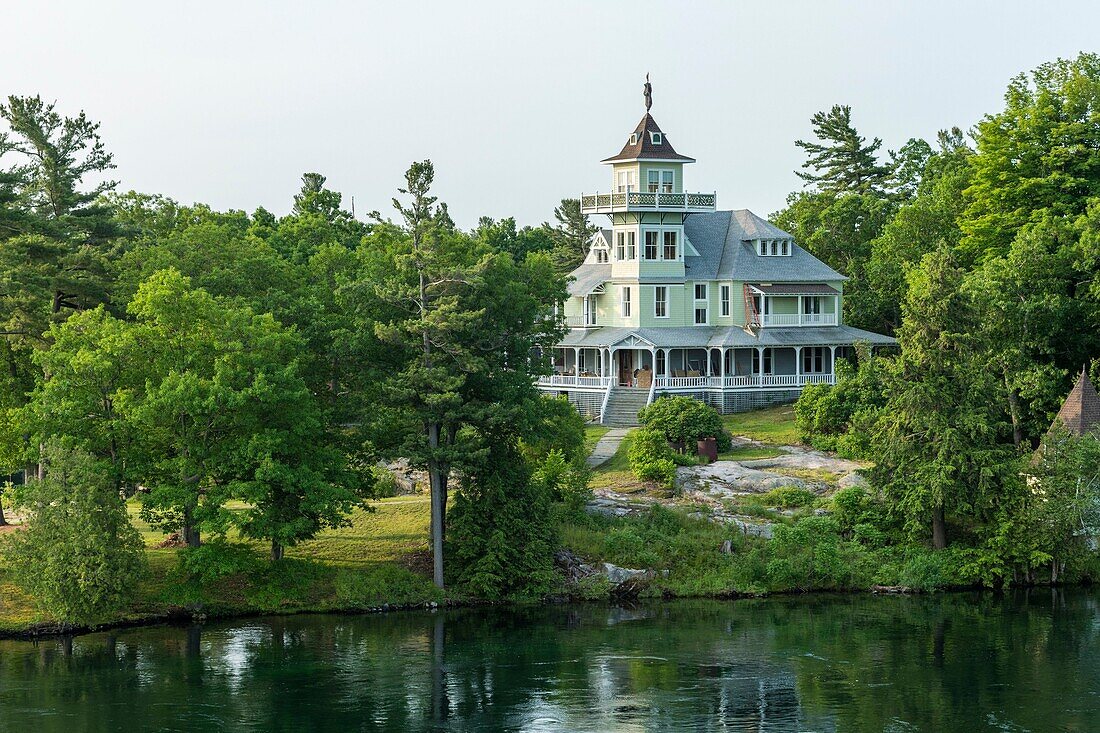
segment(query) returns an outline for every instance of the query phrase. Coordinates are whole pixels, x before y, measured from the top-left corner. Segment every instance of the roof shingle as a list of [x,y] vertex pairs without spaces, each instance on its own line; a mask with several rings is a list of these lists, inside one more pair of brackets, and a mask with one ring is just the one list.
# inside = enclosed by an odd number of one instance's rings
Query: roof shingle
[[[690,162],[696,162],[692,158],[677,153],[673,148],[668,138],[661,130],[651,115],[647,112],[638,124],[631,135],[635,142],[631,143],[630,138],[618,154],[600,161],[604,163],[619,162],[635,160],[656,160]],[[661,143],[653,143],[654,132],[660,137]]]

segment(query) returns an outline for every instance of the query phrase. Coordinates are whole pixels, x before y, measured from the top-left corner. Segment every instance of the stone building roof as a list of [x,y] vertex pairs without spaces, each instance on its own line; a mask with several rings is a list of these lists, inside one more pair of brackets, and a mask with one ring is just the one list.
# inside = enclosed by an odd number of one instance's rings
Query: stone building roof
[[1086,371],[1083,369],[1075,385],[1067,397],[1053,423],[1052,428],[1059,423],[1073,434],[1080,436],[1100,425],[1100,396],[1090,380]]

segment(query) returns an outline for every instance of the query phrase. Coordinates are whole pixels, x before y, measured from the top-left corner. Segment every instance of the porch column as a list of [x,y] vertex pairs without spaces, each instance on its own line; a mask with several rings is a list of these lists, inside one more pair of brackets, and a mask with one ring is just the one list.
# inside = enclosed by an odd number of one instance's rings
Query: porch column
[[764,368],[764,355],[765,347],[756,347],[758,357],[757,370],[757,386],[763,386]]
[[720,376],[723,380],[724,385],[724,379],[726,375],[726,361],[727,349],[723,347],[719,347],[720,357]]
[[574,355],[574,376],[579,376],[580,372],[580,347],[573,347]]
[[656,360],[657,349],[655,346],[651,346],[650,348],[651,362],[651,366],[652,378],[651,384],[654,385],[657,383],[655,381],[657,376],[657,358]]
[[797,378],[802,376],[802,369],[801,356],[802,346],[795,347],[796,374]]
[[829,346],[830,350],[830,374],[832,383],[835,383],[836,372],[835,359],[836,345],[831,345],[833,346]]

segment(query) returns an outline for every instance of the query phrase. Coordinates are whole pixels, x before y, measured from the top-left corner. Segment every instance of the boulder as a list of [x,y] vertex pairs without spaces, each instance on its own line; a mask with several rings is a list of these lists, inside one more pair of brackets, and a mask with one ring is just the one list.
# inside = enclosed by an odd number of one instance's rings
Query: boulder
[[866,487],[870,484],[863,475],[854,471],[839,479],[838,484],[837,483],[839,489],[843,489],[856,486],[861,487]]

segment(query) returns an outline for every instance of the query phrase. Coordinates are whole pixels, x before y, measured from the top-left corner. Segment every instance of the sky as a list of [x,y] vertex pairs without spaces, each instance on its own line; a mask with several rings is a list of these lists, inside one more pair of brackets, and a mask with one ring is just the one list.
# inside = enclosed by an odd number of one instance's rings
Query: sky
[[677,150],[698,160],[685,173],[687,190],[718,191],[719,208],[749,208],[764,217],[782,207],[788,194],[803,184],[794,174],[805,158],[793,141],[811,136],[810,116],[837,103],[850,105],[860,134],[883,138],[885,151],[955,124],[966,129],[1000,106],[1010,78],[1052,59],[1098,50],[1100,2],[859,1],[625,2],[384,2],[201,0],[182,2],[6,2],[0,23],[0,94],[40,94],[68,115],[82,111],[101,123],[102,138],[115,159],[119,189],[163,194],[183,203],[204,202],[221,209],[288,211],[304,171],[321,172],[362,219],[371,209],[392,215],[391,201],[410,162],[430,158],[436,166],[436,192],[460,227],[473,228],[481,216],[514,217],[522,225],[546,222],[560,199],[610,187],[610,171],[598,161],[618,152],[643,113],[642,83],[648,71],[653,87],[653,115]]

